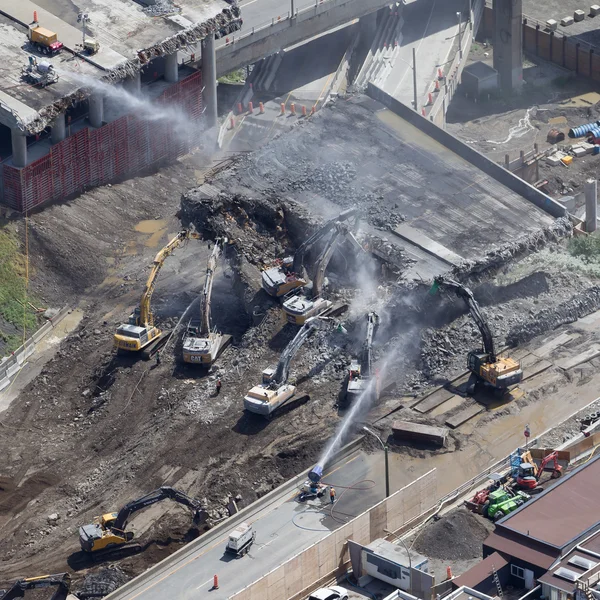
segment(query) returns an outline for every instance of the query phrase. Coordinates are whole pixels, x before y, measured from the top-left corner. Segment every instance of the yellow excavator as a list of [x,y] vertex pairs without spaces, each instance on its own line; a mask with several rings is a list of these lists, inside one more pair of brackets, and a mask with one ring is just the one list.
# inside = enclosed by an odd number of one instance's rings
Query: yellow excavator
[[182,230],[163,248],[156,255],[141,299],[140,306],[135,308],[129,319],[128,323],[119,326],[114,337],[114,346],[118,351],[135,352],[143,351],[143,358],[150,358],[166,338],[166,332],[162,332],[159,328],[154,325],[154,319],[151,310],[151,298],[154,291],[158,275],[167,257],[171,255],[175,249],[184,243],[190,237],[197,237],[196,233],[192,235],[189,230]]
[[184,505],[192,510],[194,524],[199,525],[209,516],[201,502],[171,487],[164,486],[131,502],[120,509],[118,513],[107,513],[95,518],[93,523],[79,527],[79,535],[81,548],[85,553],[90,553],[95,557],[104,559],[108,557],[112,558],[131,553],[139,552],[144,548],[136,542],[132,542],[134,533],[126,530],[127,522],[132,514],[156,503],[169,499]]
[[210,316],[211,297],[213,282],[219,256],[227,242],[227,238],[218,238],[215,242],[212,252],[209,258],[206,273],[206,277],[201,300],[200,319],[190,321],[183,339],[183,362],[209,367],[231,342],[231,335],[223,335],[211,329]]
[[11,600],[19,598],[29,597],[26,591],[52,587],[57,588],[50,600],[65,600],[69,596],[71,581],[71,576],[67,573],[61,573],[59,574],[47,575],[17,580],[11,588],[2,596],[2,600]]
[[453,291],[458,297],[464,301],[481,334],[483,348],[470,351],[467,356],[467,366],[472,375],[467,386],[467,392],[470,394],[474,393],[477,383],[484,384],[498,393],[503,393],[511,387],[517,385],[522,381],[523,373],[520,363],[513,358],[500,356],[496,354],[493,337],[490,328],[483,316],[471,290],[456,281],[441,277],[436,277],[429,293],[435,294],[439,288],[445,288]]

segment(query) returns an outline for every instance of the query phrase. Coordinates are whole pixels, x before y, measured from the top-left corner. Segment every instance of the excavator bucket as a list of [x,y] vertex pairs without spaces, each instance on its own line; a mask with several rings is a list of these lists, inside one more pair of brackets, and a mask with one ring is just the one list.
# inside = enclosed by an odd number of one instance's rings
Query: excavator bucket
[[440,287],[438,282],[434,280],[434,281],[429,291],[429,294],[432,295],[432,296],[436,294],[439,288]]

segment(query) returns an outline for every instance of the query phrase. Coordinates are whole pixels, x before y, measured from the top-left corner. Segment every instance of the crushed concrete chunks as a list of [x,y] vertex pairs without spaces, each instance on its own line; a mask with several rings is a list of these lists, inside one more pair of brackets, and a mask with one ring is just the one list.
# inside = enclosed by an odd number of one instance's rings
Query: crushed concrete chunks
[[560,24],[564,27],[572,25],[574,22],[574,21],[573,17],[569,17],[571,16],[563,18],[562,17]]
[[575,22],[579,22],[585,19],[585,13],[583,10],[579,9],[578,9],[574,11],[574,20]]
[[551,31],[556,31],[558,26],[558,22],[554,19],[550,19],[546,21],[546,27]]
[[600,6],[598,5],[591,5],[590,10],[590,16],[593,17],[598,16],[600,13]]

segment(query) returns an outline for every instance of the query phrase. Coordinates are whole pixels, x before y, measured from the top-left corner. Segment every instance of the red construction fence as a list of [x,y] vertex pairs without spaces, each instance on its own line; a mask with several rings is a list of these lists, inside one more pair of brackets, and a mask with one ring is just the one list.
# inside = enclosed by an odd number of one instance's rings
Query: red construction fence
[[[98,129],[83,129],[50,148],[50,153],[23,168],[3,165],[3,203],[20,212],[25,212],[48,201],[59,200],[93,186],[102,185],[160,163],[177,158],[199,143],[193,133],[194,128],[190,127],[188,133],[174,130],[168,120],[149,121],[139,119],[134,115],[126,115]],[[197,72],[170,87],[159,97],[158,102],[168,104],[188,115],[190,122],[199,120],[202,113],[202,96],[201,73]]]

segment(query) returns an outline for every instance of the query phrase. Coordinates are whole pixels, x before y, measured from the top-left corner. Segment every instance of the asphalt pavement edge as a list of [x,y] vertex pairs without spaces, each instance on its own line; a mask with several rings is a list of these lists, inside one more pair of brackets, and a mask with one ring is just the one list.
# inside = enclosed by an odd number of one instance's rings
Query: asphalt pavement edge
[[[231,517],[226,519],[207,532],[148,569],[107,596],[105,600],[116,600],[125,596],[132,592],[146,581],[167,568],[184,561],[204,546],[212,545],[217,538],[235,527],[239,523],[249,519],[253,516],[266,509],[275,501],[290,494],[294,488],[298,488],[306,479],[312,467],[292,478],[247,506]],[[331,467],[355,452],[360,448],[365,436],[361,436],[342,447],[334,456],[328,465]]]

